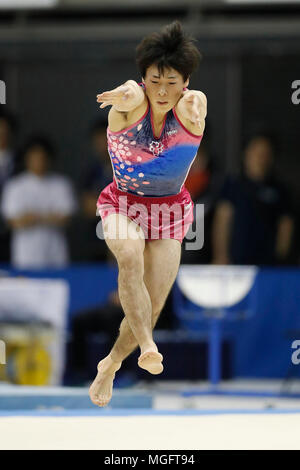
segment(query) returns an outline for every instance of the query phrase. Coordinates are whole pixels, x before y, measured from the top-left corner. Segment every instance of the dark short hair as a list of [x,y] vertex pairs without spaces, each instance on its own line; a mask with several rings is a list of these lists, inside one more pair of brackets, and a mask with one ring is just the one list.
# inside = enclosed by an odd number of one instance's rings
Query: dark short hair
[[197,41],[184,33],[180,22],[177,20],[166,26],[159,32],[155,32],[145,37],[136,48],[136,63],[140,72],[142,77],[145,77],[147,68],[154,64],[158,67],[159,73],[163,74],[164,69],[172,68],[178,71],[182,75],[184,82],[189,77],[198,66],[201,58],[201,54],[193,42]]
[[55,150],[54,146],[52,142],[49,138],[45,136],[40,134],[36,134],[29,137],[25,143],[21,152],[23,157],[31,150],[34,148],[38,147],[42,148],[45,153],[46,154],[49,161],[54,161],[55,157]]

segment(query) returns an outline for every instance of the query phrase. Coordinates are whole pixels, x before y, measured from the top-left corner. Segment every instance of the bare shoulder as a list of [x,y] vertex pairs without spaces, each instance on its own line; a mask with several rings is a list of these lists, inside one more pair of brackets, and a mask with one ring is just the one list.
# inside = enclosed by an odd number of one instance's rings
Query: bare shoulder
[[142,103],[138,107],[133,110],[129,112],[122,112],[118,111],[112,106],[109,112],[108,117],[108,125],[109,129],[113,132],[118,132],[130,126],[139,120],[145,113],[148,107],[148,100],[146,94],[144,94],[144,99]]

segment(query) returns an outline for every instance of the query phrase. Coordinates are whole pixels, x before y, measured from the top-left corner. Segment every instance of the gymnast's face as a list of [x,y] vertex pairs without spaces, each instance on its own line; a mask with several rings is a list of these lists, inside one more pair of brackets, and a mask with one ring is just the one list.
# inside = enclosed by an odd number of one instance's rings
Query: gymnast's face
[[173,108],[181,97],[184,88],[188,86],[189,82],[189,78],[184,82],[182,75],[173,68],[165,69],[163,75],[160,75],[156,65],[152,65],[147,68],[143,81],[146,87],[146,93],[150,101],[152,109],[158,113],[156,114],[164,114]]

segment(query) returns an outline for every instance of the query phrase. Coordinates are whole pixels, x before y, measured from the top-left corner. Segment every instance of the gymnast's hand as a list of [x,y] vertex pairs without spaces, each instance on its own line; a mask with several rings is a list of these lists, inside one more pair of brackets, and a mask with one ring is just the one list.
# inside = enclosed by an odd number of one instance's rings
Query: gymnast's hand
[[124,112],[129,111],[133,109],[141,103],[141,99],[144,95],[144,93],[140,86],[132,80],[130,80],[122,85],[110,91],[106,91],[102,93],[97,95],[97,102],[102,103],[99,108],[104,108],[107,106],[114,106],[117,111]]
[[180,111],[184,118],[190,120],[194,124],[201,128],[205,119],[207,112],[207,100],[205,94],[200,91],[196,90],[187,90],[183,92],[183,95],[178,104]]

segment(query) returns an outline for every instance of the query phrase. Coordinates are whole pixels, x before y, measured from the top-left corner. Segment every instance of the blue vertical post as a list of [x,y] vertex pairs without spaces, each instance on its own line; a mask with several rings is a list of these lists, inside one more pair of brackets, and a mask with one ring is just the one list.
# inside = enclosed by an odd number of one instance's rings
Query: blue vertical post
[[208,360],[209,362],[209,378],[212,388],[216,388],[221,378],[221,365],[220,361],[221,357],[221,318],[217,318],[213,311],[213,315],[210,320],[209,350],[208,352],[209,356]]

